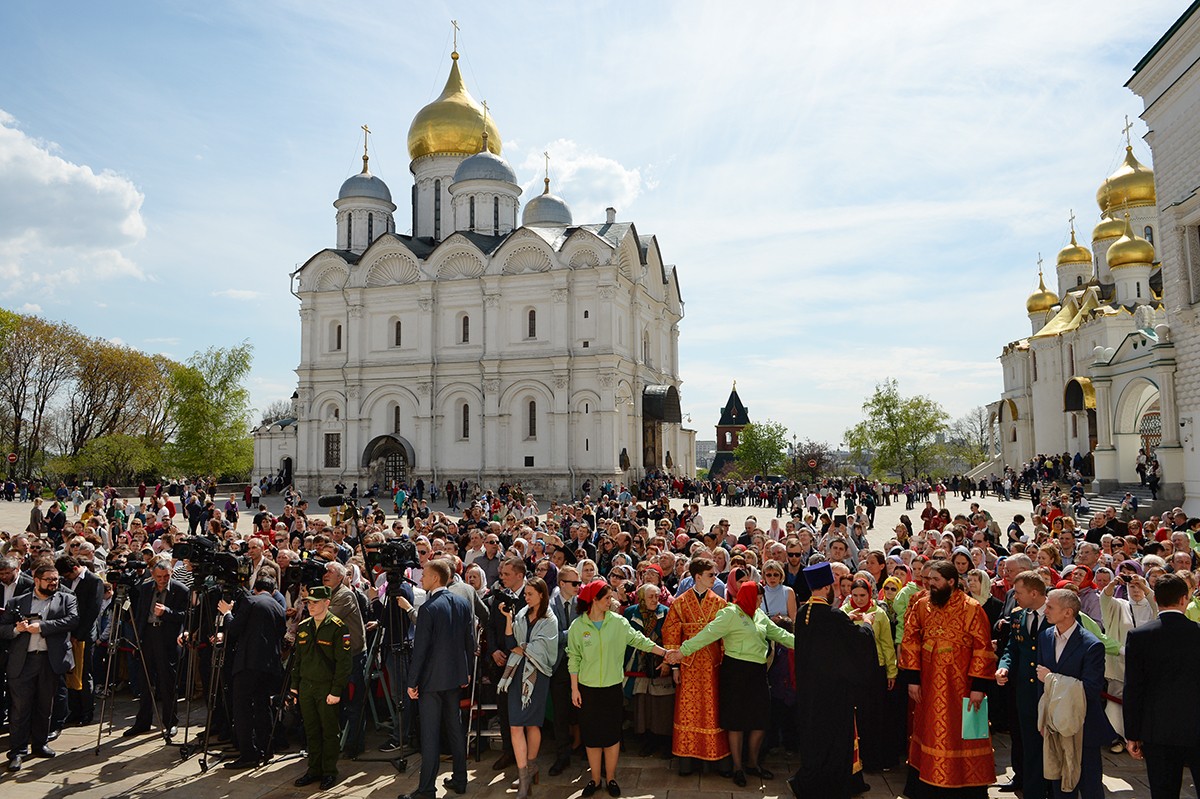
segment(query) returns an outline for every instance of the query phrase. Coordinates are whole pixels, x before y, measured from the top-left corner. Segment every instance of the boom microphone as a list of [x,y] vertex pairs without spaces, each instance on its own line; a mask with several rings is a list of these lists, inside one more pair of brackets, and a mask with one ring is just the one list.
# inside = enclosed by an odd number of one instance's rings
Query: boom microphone
[[324,508],[333,507],[337,507],[345,504],[345,497],[341,494],[335,495],[320,496],[317,501],[318,506]]

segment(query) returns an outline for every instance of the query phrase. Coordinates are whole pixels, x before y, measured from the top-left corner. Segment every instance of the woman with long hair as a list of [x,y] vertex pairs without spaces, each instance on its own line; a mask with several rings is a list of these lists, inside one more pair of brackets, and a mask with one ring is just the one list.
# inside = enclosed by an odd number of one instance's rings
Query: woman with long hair
[[531,784],[538,781],[536,761],[541,744],[541,726],[545,718],[545,706],[552,676],[558,661],[558,617],[549,612],[550,592],[545,581],[536,576],[526,580],[524,591],[525,606],[514,616],[508,603],[500,603],[500,611],[506,618],[506,642],[510,650],[503,674],[497,685],[497,689],[507,693],[508,712],[513,752],[519,771],[517,798],[524,799],[531,794]]
[[602,580],[594,580],[581,588],[576,605],[580,614],[569,628],[567,643],[568,667],[571,683],[572,702],[580,711],[580,729],[591,772],[591,779],[581,792],[583,797],[592,797],[604,783],[603,777],[607,775],[606,789],[611,797],[620,797],[621,790],[616,778],[623,720],[624,654],[627,646],[666,658],[668,651],[634,629],[624,617],[612,611],[613,590]]

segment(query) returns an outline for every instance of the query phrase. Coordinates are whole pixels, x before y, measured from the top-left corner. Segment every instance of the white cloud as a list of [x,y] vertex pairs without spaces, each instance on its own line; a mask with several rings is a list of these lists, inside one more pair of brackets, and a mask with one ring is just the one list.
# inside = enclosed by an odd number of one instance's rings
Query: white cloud
[[217,297],[243,301],[255,299],[261,296],[261,292],[251,290],[235,289],[223,289],[211,293],[213,297]]
[[25,303],[19,309],[21,313],[34,315],[41,314],[43,309],[41,305],[34,303]]
[[544,187],[545,163],[543,152],[550,153],[551,192],[568,200],[575,223],[595,223],[604,221],[604,209],[612,205],[620,212],[626,211],[642,192],[645,185],[639,168],[628,168],[613,158],[596,153],[569,139],[558,139],[544,146],[536,153],[529,153],[519,167],[519,172],[539,176],[523,187],[525,200],[541,194]]
[[143,339],[144,343],[149,344],[158,344],[175,345],[180,343],[181,339],[177,337],[155,337],[151,338],[147,338]]
[[146,237],[146,227],[140,211],[144,198],[130,180],[109,170],[95,171],[89,166],[74,163],[57,154],[57,145],[31,137],[18,128],[16,118],[0,109],[0,184],[5,188],[0,194],[0,275],[28,287],[30,283],[48,285],[121,277],[144,278],[144,274],[125,252]]

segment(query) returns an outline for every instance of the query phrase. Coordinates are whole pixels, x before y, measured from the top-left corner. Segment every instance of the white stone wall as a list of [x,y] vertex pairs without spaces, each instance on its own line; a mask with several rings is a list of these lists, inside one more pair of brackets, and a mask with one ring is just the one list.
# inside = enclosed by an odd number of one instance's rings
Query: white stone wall
[[1200,221],[1200,199],[1193,193],[1200,182],[1200,65],[1200,15],[1193,14],[1128,83],[1131,89],[1142,98],[1146,107],[1142,116],[1151,131],[1145,138],[1153,151],[1160,230],[1156,247],[1163,266],[1164,297],[1176,355],[1175,391],[1180,420],[1185,508],[1191,514],[1200,513],[1200,456],[1196,448],[1196,420],[1200,419],[1200,320],[1194,300],[1200,299],[1200,239],[1196,231]]

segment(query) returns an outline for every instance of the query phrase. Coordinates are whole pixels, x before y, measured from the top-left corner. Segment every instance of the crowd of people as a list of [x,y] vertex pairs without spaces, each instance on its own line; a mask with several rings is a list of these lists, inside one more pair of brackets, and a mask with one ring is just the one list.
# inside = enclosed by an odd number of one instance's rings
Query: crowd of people
[[[317,517],[293,489],[279,516],[236,495],[221,499],[205,481],[180,481],[123,499],[110,490],[37,502],[27,531],[3,536],[0,582],[5,608],[0,635],[9,645],[4,699],[10,730],[9,769],[54,753],[48,746],[65,724],[94,722],[94,694],[129,687],[140,703],[128,737],[159,729],[166,742],[177,737],[179,694],[201,689],[214,705],[206,735],[232,738],[229,768],[257,768],[287,741],[290,707],[297,712],[309,760],[296,784],[336,785],[338,758],[363,751],[369,656],[378,657],[387,694],[398,710],[382,752],[417,744],[423,756],[415,798],[433,798],[443,745],[452,757],[447,788],[466,791],[466,737],[458,701],[495,706],[502,752],[492,768],[514,771],[518,799],[531,795],[544,757],[551,776],[585,764],[583,795],[620,795],[621,748],[675,759],[681,775],[711,770],[741,787],[770,783],[775,752],[800,763],[787,782],[796,797],[846,797],[866,791],[865,774],[907,766],[908,797],[984,797],[996,774],[991,734],[1007,730],[1013,738],[1013,782],[1027,796],[1102,796],[1102,749],[1146,759],[1153,796],[1177,796],[1184,766],[1200,769],[1200,601],[1197,584],[1200,521],[1177,510],[1161,518],[1119,519],[1114,511],[1080,520],[1071,491],[1027,472],[1006,474],[998,487],[1011,500],[1024,494],[1032,509],[999,520],[975,503],[960,513],[946,508],[935,481],[888,485],[866,480],[740,485],[742,500],[785,512],[735,526],[703,515],[730,498],[727,484],[653,475],[635,485],[587,484],[580,499],[542,504],[518,485],[454,487],[456,510],[437,510],[424,489],[402,487]],[[888,535],[872,534],[875,508],[905,496],[912,508]],[[210,549],[238,555],[237,586],[212,577]],[[398,543],[413,557],[402,569],[374,555]],[[197,685],[181,685],[181,661],[196,658]],[[125,589],[133,599],[127,619],[110,610]],[[212,652],[225,646],[224,670],[213,685]]]

